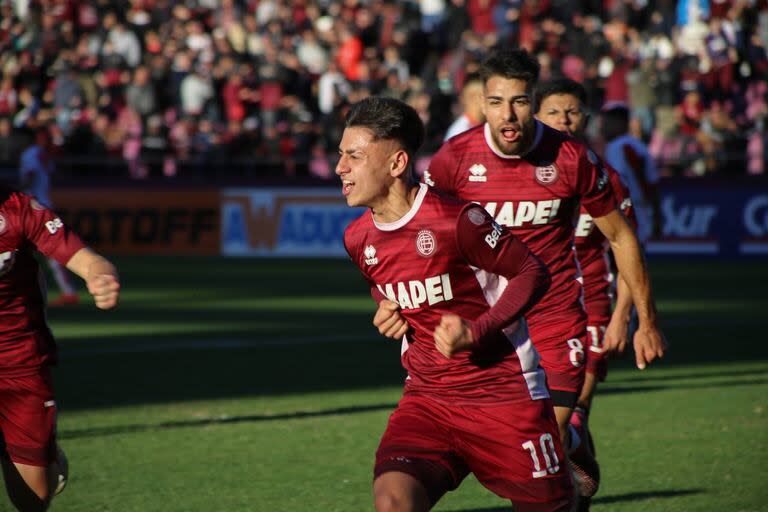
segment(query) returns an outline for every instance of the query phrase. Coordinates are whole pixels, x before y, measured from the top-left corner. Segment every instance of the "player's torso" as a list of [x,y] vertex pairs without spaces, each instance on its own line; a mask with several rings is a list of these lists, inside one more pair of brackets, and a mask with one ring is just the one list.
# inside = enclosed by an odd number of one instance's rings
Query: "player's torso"
[[473,270],[458,251],[455,232],[457,216],[463,207],[457,203],[441,204],[431,192],[425,198],[417,214],[405,224],[389,232],[379,229],[371,222],[359,231],[358,245],[363,248],[357,263],[371,279],[381,293],[400,305],[402,313],[416,329],[414,341],[431,339],[431,334],[443,314],[450,311],[472,319],[482,313],[488,306]]
[[16,207],[11,201],[0,205],[0,374],[9,367],[17,367],[35,363],[47,350],[47,346],[50,341],[50,332],[45,324],[43,283],[38,264],[34,257],[31,245],[22,238],[19,224],[21,220]]
[[[484,351],[462,352],[448,360],[436,350],[433,334],[443,314],[451,313],[472,321],[490,308],[476,273],[459,252],[456,241],[456,220],[464,206],[454,201],[442,202],[434,192],[428,192],[418,213],[405,224],[391,231],[382,231],[375,226],[367,212],[350,226],[354,246],[352,257],[381,294],[400,305],[400,312],[411,327],[403,344],[402,361],[409,375],[406,388],[408,392],[427,393],[437,398],[463,400],[530,399],[515,347],[508,339],[501,336]],[[515,331],[527,336],[527,331],[522,328]]]
[[521,158],[504,158],[491,150],[482,131],[477,130],[473,141],[456,154],[458,161],[455,168],[454,185],[458,197],[481,204],[499,224],[506,226],[546,264],[552,277],[552,284],[547,294],[529,314],[529,318],[545,315],[556,307],[558,316],[568,321],[565,317],[570,314],[572,318],[583,317],[583,312],[579,300],[580,289],[577,280],[578,274],[573,247],[573,234],[578,212],[580,198],[575,193],[573,185],[577,162],[575,156],[565,151],[558,151],[558,143],[544,134],[533,152]]

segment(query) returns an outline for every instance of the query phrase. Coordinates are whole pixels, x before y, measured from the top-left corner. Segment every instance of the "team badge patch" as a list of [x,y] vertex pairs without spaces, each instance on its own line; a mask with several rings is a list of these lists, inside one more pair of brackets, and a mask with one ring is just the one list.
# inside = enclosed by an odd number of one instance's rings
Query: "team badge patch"
[[479,208],[470,208],[467,213],[469,220],[475,225],[481,226],[486,220],[486,216],[483,211]]
[[6,228],[7,224],[5,219],[1,214],[0,217],[0,234],[4,232]]
[[426,229],[418,231],[416,242],[416,247],[419,254],[425,257],[431,256],[435,252],[437,245],[433,231]]
[[548,185],[553,183],[557,180],[558,176],[558,171],[555,165],[553,164],[551,165],[535,167],[535,177],[538,182],[543,185]]

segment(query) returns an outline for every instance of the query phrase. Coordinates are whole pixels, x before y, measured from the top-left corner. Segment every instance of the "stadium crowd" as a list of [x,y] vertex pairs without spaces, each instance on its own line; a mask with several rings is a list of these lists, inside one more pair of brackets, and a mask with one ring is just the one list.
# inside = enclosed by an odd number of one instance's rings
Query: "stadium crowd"
[[676,175],[765,173],[768,162],[768,85],[768,2],[764,0],[361,0],[95,0],[0,0],[0,168],[13,169],[38,127],[51,131],[58,168],[82,175],[178,176],[187,174],[276,175],[313,175],[330,178],[348,106],[371,93],[400,98],[415,108],[427,126],[426,154],[436,151],[457,111],[457,96],[465,77],[493,45],[518,45],[536,54],[542,66],[542,80],[564,76],[585,84],[595,112],[607,103],[623,102],[631,106],[633,133],[647,141],[662,173]]

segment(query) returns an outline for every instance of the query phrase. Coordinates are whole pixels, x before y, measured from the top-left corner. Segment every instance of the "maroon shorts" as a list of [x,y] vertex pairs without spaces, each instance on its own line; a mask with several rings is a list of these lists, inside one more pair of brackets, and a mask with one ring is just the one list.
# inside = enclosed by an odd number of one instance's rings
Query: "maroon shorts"
[[0,378],[0,432],[2,436],[0,443],[4,442],[4,446],[0,446],[13,462],[40,467],[48,466],[55,458],[56,451],[55,446],[56,407],[54,399],[51,374],[49,368],[43,368],[39,374],[12,378]]
[[[540,356],[540,363],[545,372],[550,390],[570,393],[576,395],[580,392],[584,379],[587,359],[588,339],[583,322],[577,322],[577,324],[569,326],[553,327],[549,326],[530,329],[530,336]],[[555,399],[555,405],[559,405]]]
[[595,376],[601,383],[606,379],[608,366],[604,350],[604,335],[609,321],[594,321],[590,320],[587,328],[587,332],[589,341],[589,350],[587,356],[587,363],[586,372]]
[[567,510],[572,496],[572,486],[562,450],[552,405],[549,400],[524,401],[500,405],[469,406],[447,405],[422,396],[404,396],[391,416],[376,454],[374,477],[390,471],[403,472],[412,476],[424,485],[434,503],[446,492],[456,488],[469,472],[473,472],[480,483],[499,496],[511,500],[517,511],[532,511],[551,512]]

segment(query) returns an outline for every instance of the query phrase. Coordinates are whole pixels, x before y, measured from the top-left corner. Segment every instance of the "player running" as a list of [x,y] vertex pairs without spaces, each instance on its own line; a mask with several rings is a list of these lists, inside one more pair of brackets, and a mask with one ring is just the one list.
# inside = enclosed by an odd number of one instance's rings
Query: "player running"
[[[604,235],[597,229],[590,214],[582,206],[575,234],[575,246],[583,280],[584,302],[587,315],[587,331],[589,343],[585,380],[570,422],[581,438],[591,441],[581,445],[580,450],[590,450],[593,445],[588,427],[588,417],[597,382],[604,381],[607,374],[607,352],[604,339],[612,350],[625,347],[632,303],[631,294],[619,276],[616,306],[612,313],[613,288],[617,281],[610,263],[610,247]],[[559,79],[540,85],[536,90],[537,119],[551,127],[566,133],[586,144],[585,132],[590,116],[585,110],[588,103],[586,90],[580,83],[567,79]],[[588,149],[588,157],[596,162],[608,173],[615,198],[625,216],[635,227],[635,222],[629,192],[616,171],[599,159],[592,151]],[[590,497],[584,495],[580,510],[588,510]],[[570,455],[572,460],[581,462],[578,452]],[[588,495],[597,491],[590,489]]]
[[517,512],[570,511],[573,489],[563,465],[564,457],[545,380],[522,315],[543,295],[549,282],[543,264],[507,230],[496,224],[482,208],[443,197],[417,181],[411,162],[423,139],[423,125],[414,109],[395,99],[369,98],[353,106],[347,118],[337,169],[348,205],[371,208],[346,229],[344,243],[353,261],[359,266],[382,310],[399,310],[396,321],[381,329],[390,335],[405,334],[400,359],[408,372],[403,397],[390,418],[376,454],[373,491],[377,511],[427,511],[448,491],[456,488],[470,471],[491,491],[512,501]]
[[84,279],[97,307],[108,310],[117,304],[119,284],[115,267],[104,258],[83,245],[82,241],[66,227],[54,213],[29,196],[0,185],[0,438],[0,457],[9,499],[20,512],[46,511],[54,492],[58,493],[66,482],[66,460],[56,443],[56,410],[50,366],[56,362],[56,345],[45,319],[45,292],[39,266],[33,255],[34,249],[53,259]]

